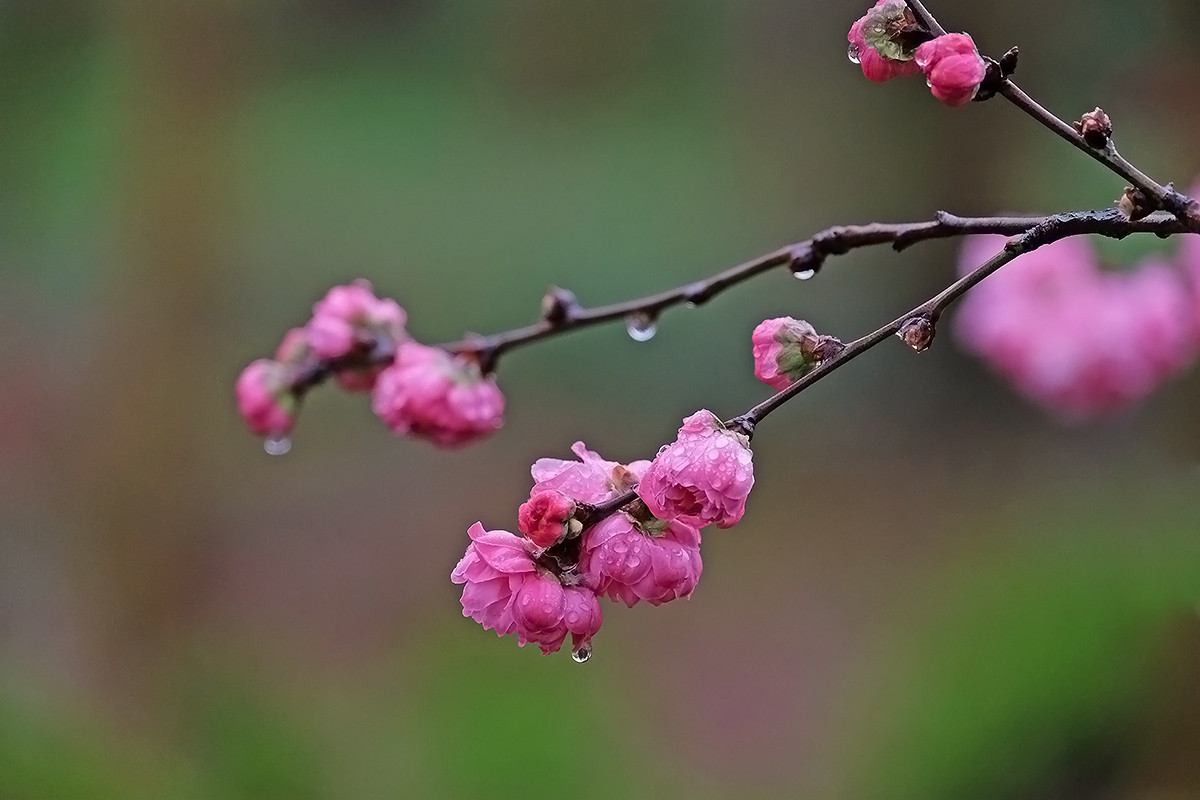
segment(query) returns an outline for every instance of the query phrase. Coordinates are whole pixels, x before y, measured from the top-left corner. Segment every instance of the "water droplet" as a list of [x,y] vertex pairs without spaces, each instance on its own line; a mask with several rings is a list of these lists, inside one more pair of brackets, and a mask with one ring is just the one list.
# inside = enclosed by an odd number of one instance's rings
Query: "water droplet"
[[266,453],[273,456],[281,456],[286,454],[291,450],[292,444],[290,439],[286,437],[271,437],[264,440],[263,446]]
[[812,279],[816,274],[816,270],[812,269],[804,269],[793,272],[793,275],[796,279],[805,281]]
[[641,562],[639,558],[634,555],[627,560],[627,564],[630,569],[635,569],[639,566]]
[[643,342],[648,341],[654,337],[657,331],[656,319],[652,316],[643,312],[637,312],[628,316],[626,320],[626,326],[628,334],[634,341]]
[[590,646],[585,645],[580,647],[572,652],[572,659],[577,663],[586,663],[591,657],[592,651]]
[[847,50],[848,59],[855,64],[860,64],[860,50],[856,44],[850,44]]

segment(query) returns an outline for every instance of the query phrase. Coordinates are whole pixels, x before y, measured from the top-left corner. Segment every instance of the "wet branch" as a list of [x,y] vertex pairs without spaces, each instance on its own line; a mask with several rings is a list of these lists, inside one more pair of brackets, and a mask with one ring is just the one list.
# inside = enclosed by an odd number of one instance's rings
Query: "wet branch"
[[[712,277],[647,297],[589,309],[579,305],[569,293],[562,293],[569,301],[552,305],[553,311],[536,324],[488,336],[471,336],[460,341],[441,345],[446,350],[475,357],[486,371],[491,371],[502,354],[512,349],[593,325],[622,320],[632,325],[655,323],[663,310],[680,305],[701,305],[727,289],[772,269],[785,266],[794,273],[818,272],[829,256],[841,255],[860,248],[888,244],[898,251],[923,241],[977,234],[1020,235],[1055,217],[963,217],[939,211],[934,220],[896,224],[876,223],[830,227],[805,240],[787,246],[726,270]],[[1137,221],[1118,216],[1106,221],[1105,235],[1120,237],[1137,232],[1150,232],[1165,236],[1200,229],[1200,223],[1186,224],[1166,214],[1156,214]]]
[[[932,341],[938,320],[946,309],[969,290],[1019,256],[1061,239],[1077,235],[1096,234],[1119,239],[1135,232],[1139,223],[1131,222],[1118,208],[1086,212],[1072,212],[1041,218],[1010,241],[996,255],[931,298],[879,328],[847,344],[793,384],[738,416],[725,422],[726,426],[752,436],[758,425],[770,414],[823,378],[894,335],[899,335],[917,351],[925,350]],[[632,490],[605,502],[589,507],[581,519],[585,526],[594,525],[638,498]],[[1196,225],[1188,226],[1176,218],[1164,213],[1142,220],[1153,223],[1157,235],[1165,237],[1173,233],[1198,232]],[[909,340],[905,335],[915,328],[919,338]]]
[[[1170,184],[1164,186],[1155,181],[1122,156],[1111,139],[1107,137],[1102,147],[1096,147],[1088,143],[1075,127],[1046,109],[1014,83],[1009,76],[996,72],[997,81],[992,87],[993,92],[999,94],[1054,133],[1125,180],[1140,193],[1149,210],[1163,209],[1180,218],[1200,219],[1200,208],[1195,201],[1178,191]],[[920,24],[935,35],[945,35],[946,31],[920,0],[905,0],[908,6]],[[996,67],[997,62],[987,59]]]

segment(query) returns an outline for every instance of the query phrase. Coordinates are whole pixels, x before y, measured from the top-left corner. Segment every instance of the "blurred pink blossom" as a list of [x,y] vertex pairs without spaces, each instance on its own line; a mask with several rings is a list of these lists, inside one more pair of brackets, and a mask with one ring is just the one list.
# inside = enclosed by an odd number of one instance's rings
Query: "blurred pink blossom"
[[487,436],[501,426],[505,403],[503,395],[490,377],[484,377],[475,363],[461,356],[452,355],[441,349],[408,341],[399,345],[394,363],[380,374],[372,395],[372,408],[394,432],[423,438],[443,447],[457,447]]
[[[1137,403],[1192,362],[1199,344],[1195,309],[1190,310],[1187,285],[1180,273],[1161,260],[1148,259],[1126,272],[1103,272],[1089,243],[1080,236],[1057,241],[1021,256],[973,289],[962,301],[956,321],[956,332],[964,348],[984,359],[1024,395],[1066,421],[1080,421],[1118,412]],[[1006,241],[1000,236],[978,236],[965,239],[960,258],[960,271],[968,272],[999,251]]]
[[251,431],[259,436],[282,436],[288,433],[294,425],[298,402],[289,385],[286,365],[272,359],[260,359],[253,362],[243,370],[235,384],[235,396],[241,416]]
[[[359,280],[349,285],[333,287],[313,308],[313,316],[304,329],[309,345],[316,356],[324,360],[342,359],[352,355],[366,356],[379,351],[389,353],[408,338],[405,329],[406,313],[394,300],[375,297],[370,282]],[[347,366],[336,373],[338,384],[348,391],[370,391],[385,365],[365,363],[361,366]]]
[[724,427],[716,416],[705,409],[686,418],[676,441],[661,448],[642,478],[637,491],[653,515],[664,520],[677,520],[700,527],[713,523],[722,528],[731,527],[743,517],[746,501],[754,482],[751,450],[747,436]]
[[315,353],[322,359],[334,359],[344,357],[360,346],[372,346],[379,337],[385,338],[394,345],[407,338],[404,329],[407,314],[394,300],[375,297],[370,282],[359,280],[351,284],[332,287],[325,296],[313,306],[313,316],[306,327],[309,343]]

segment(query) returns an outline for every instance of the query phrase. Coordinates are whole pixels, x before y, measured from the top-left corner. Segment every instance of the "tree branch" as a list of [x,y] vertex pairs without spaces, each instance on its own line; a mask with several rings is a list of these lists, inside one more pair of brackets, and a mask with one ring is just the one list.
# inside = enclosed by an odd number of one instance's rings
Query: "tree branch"
[[[793,384],[724,424],[751,437],[762,420],[793,398],[836,370],[914,323],[928,326],[927,347],[940,316],[951,304],[976,285],[1019,256],[1061,239],[1078,235],[1097,234],[1120,239],[1133,232],[1138,223],[1131,222],[1117,208],[1085,212],[1070,212],[1042,218],[1004,246],[996,255],[934,296],[883,326],[847,344]],[[586,527],[597,523],[637,498],[633,490],[587,509],[583,522]],[[1142,220],[1163,227],[1153,232],[1161,236],[1171,235],[1168,230],[1196,232],[1194,228],[1185,228],[1183,222],[1165,213]]]
[[[448,351],[472,355],[490,372],[500,355],[512,349],[589,326],[635,317],[652,323],[667,308],[685,304],[701,305],[727,289],[774,268],[785,266],[799,274],[818,271],[828,256],[841,255],[863,247],[890,244],[898,251],[923,241],[986,233],[1010,236],[1021,234],[1044,223],[1053,217],[1000,216],[996,217],[963,217],[940,211],[933,220],[898,224],[875,223],[830,227],[805,240],[787,246],[726,270],[710,278],[647,297],[590,309],[573,304],[555,316],[529,326],[489,336],[474,336],[440,346]],[[1151,232],[1164,236],[1200,229],[1200,223],[1186,224],[1164,213],[1136,221],[1112,219],[1107,225],[1105,235],[1120,237],[1137,232]]]
[[[1041,105],[1019,87],[1007,75],[999,76],[999,84],[992,84],[996,92],[1044,126],[1125,180],[1145,197],[1150,206],[1149,210],[1163,209],[1180,218],[1200,219],[1200,207],[1190,198],[1174,189],[1170,183],[1164,186],[1155,181],[1119,154],[1111,138],[1100,148],[1094,147],[1087,142],[1076,128]],[[919,0],[906,0],[907,5],[919,23],[936,36],[945,35],[945,30]]]

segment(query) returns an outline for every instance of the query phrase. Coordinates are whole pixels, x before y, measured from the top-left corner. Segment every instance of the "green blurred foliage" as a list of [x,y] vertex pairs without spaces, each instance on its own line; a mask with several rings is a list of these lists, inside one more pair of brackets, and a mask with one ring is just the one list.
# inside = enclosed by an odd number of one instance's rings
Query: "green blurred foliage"
[[[1191,750],[1200,733],[1196,665],[1200,447],[1194,375],[1122,420],[1079,429],[1058,429],[953,350],[951,336],[918,361],[897,346],[871,354],[778,414],[755,440],[759,488],[740,528],[705,538],[706,576],[693,600],[658,609],[612,608],[586,668],[501,641],[461,617],[448,576],[473,521],[509,527],[535,457],[564,456],[577,438],[622,461],[649,456],[698,405],[732,414],[764,396],[749,370],[747,334],[762,317],[793,313],[840,337],[855,336],[927,296],[954,272],[954,244],[846,256],[809,283],[771,274],[698,308],[666,314],[654,342],[636,345],[617,328],[591,330],[507,356],[500,379],[511,404],[504,432],[469,452],[441,453],[388,437],[357,400],[326,392],[310,398],[290,456],[269,460],[239,427],[228,388],[241,364],[266,352],[329,285],[363,275],[407,307],[413,334],[434,342],[528,323],[547,284],[570,287],[586,305],[614,301],[691,281],[835,223],[926,218],[938,207],[964,213],[1094,207],[1112,202],[1120,182],[998,102],[947,112],[916,82],[868,85],[844,59],[845,32],[860,6],[784,0],[213,0],[209,2],[50,0],[0,5],[0,341],[0,640],[0,798],[650,797],[1121,798],[1200,796]],[[1184,181],[1197,172],[1198,58],[1186,2],[943,4],[934,10],[994,53],[1020,43],[1022,84],[1068,117],[1102,103],[1117,121],[1121,148],[1150,173]],[[1115,267],[1176,244],[1134,239],[1097,245]]]

